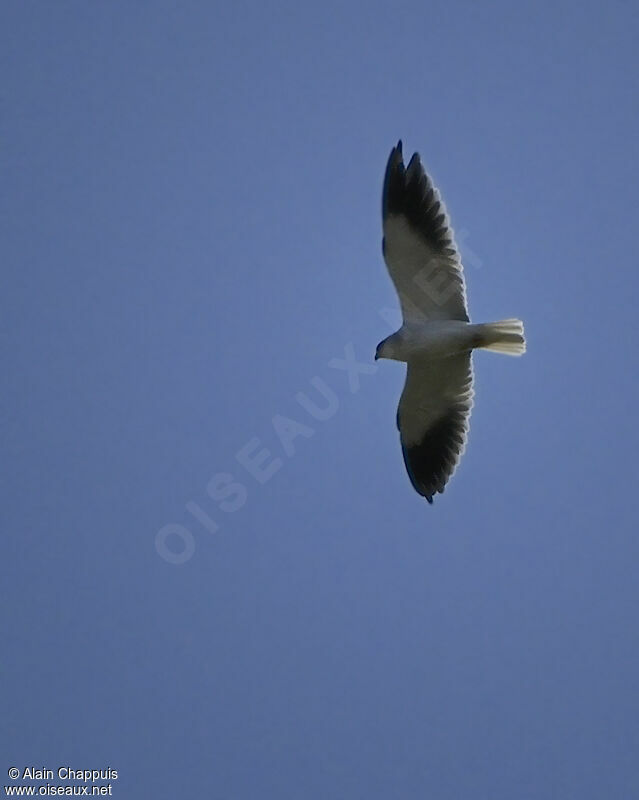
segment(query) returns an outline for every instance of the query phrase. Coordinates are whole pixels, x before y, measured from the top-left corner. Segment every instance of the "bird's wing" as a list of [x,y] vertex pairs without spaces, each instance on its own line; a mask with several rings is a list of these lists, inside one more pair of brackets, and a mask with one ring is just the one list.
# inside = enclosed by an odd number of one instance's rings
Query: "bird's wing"
[[469,427],[469,419],[473,401],[473,376],[470,352],[448,357],[435,359],[417,359],[409,361],[404,389],[399,403],[397,421],[405,464],[414,489],[431,503],[434,495],[442,491],[452,475],[464,451]]
[[403,161],[401,140],[391,152],[386,170],[383,192],[383,253],[389,272],[399,296],[404,320],[420,322],[432,319],[452,319],[468,321],[462,264],[445,208],[438,191],[424,171],[419,155],[415,153],[406,168]]

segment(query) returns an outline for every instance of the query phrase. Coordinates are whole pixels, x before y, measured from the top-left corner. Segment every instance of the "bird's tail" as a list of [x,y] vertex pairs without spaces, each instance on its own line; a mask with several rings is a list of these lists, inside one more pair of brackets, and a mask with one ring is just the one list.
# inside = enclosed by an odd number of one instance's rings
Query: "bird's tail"
[[524,334],[524,327],[522,321],[518,319],[508,319],[479,325],[480,333],[480,341],[479,348],[485,349],[513,356],[519,356],[526,352],[526,346]]

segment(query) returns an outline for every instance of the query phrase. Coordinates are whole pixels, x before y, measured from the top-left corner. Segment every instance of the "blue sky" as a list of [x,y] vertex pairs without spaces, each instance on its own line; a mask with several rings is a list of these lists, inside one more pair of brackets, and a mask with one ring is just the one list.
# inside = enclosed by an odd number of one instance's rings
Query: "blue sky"
[[[637,275],[637,9],[630,3],[217,3],[25,2],[2,5],[0,103],[4,394],[2,743],[5,765],[118,769],[113,797],[451,799],[638,797],[639,702],[636,317]],[[526,323],[529,353],[518,361],[483,352],[476,356],[476,402],[467,454],[447,490],[431,508],[413,492],[403,467],[394,419],[404,367],[372,359],[397,303],[380,254],[380,192],[386,157],[400,136],[408,154],[417,149],[444,196],[465,255],[470,311],[477,322],[519,315]],[[350,378],[339,362],[349,356],[369,369]]]

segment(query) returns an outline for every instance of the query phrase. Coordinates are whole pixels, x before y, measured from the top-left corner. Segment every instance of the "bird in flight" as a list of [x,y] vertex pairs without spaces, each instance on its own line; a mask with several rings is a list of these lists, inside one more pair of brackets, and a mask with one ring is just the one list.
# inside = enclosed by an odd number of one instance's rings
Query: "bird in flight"
[[401,328],[378,344],[375,359],[385,358],[408,363],[406,378],[397,413],[397,422],[405,465],[413,487],[432,505],[434,495],[443,492],[463,453],[466,443],[473,398],[472,350],[479,348],[519,357],[525,352],[524,327],[520,319],[507,319],[491,323],[471,324],[468,315],[462,264],[445,208],[438,191],[424,170],[417,152],[404,167],[401,140],[391,152],[386,169],[382,200],[384,258],[399,298],[403,320]]

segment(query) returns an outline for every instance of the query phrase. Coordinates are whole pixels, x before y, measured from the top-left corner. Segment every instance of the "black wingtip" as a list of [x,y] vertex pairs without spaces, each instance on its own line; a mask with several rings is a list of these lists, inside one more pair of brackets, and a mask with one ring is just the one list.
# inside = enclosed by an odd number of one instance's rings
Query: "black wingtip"
[[[419,153],[415,151],[405,167],[401,148],[401,139],[398,145],[392,149],[387,164],[384,178],[382,196],[382,214],[384,222],[388,216],[403,216],[410,226],[427,244],[430,249],[445,258],[452,257],[456,259],[457,255],[451,230],[439,195],[425,171]],[[467,319],[467,312],[463,308],[459,313],[459,319]],[[443,275],[442,268],[438,267],[433,275]],[[457,273],[453,270],[450,275],[457,281]],[[461,276],[459,282],[461,287]]]
[[454,471],[466,434],[468,409],[463,405],[455,404],[427,429],[420,441],[408,447],[402,442],[402,451],[408,475],[415,490],[431,504],[435,495],[444,491],[445,485]]
[[408,163],[407,170],[412,172],[416,168],[419,172],[422,169],[420,156],[418,152],[415,152]]
[[382,215],[384,219],[389,211],[398,200],[395,197],[403,191],[404,183],[404,174],[405,170],[403,162],[402,147],[402,143],[400,139],[398,145],[391,150],[386,167],[382,196]]
[[431,496],[425,496],[425,498],[429,504],[429,505],[433,505],[433,497]]

